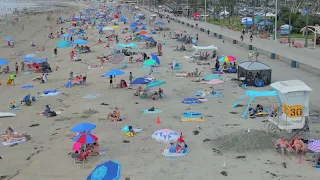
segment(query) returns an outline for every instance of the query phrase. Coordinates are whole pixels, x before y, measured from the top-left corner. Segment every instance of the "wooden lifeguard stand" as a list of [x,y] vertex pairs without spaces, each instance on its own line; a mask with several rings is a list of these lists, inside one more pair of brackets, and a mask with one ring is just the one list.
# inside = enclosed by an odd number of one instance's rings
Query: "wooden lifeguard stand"
[[310,92],[313,90],[303,82],[299,80],[289,80],[287,81],[281,81],[273,83],[270,86],[275,89],[278,93],[282,104],[280,108],[270,115],[268,120],[278,126],[278,128],[282,130],[286,130],[290,132],[294,130],[302,129],[306,127],[308,121],[309,111],[309,100]]

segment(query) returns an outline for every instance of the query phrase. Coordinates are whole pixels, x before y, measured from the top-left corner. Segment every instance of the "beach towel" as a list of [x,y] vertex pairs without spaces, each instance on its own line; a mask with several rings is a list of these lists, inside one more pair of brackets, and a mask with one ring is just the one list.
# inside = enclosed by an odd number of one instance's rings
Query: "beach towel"
[[54,89],[55,90],[46,90],[42,93],[44,94],[39,95],[43,97],[44,96],[55,96],[59,94],[59,91],[58,91]]
[[27,85],[20,87],[23,89],[27,89],[34,88],[34,86],[32,85]]
[[95,67],[88,66],[89,71],[90,70],[103,68],[103,66],[99,66]]
[[189,150],[185,149],[180,153],[172,153],[163,151],[162,154],[163,155],[167,157],[180,157],[186,155],[187,155],[188,151]]
[[17,107],[13,108],[9,108],[9,110],[21,110],[21,108]]
[[28,75],[33,73],[32,72],[23,72],[24,75]]
[[15,144],[23,142],[27,141],[26,140],[25,138],[19,139],[14,138],[12,141],[8,142],[2,142],[2,145],[6,146]]
[[184,112],[184,115],[191,115],[189,116],[194,115],[201,115],[201,113],[199,112]]
[[149,109],[146,109],[142,110],[142,113],[145,114],[154,114],[162,112],[161,110],[157,109],[156,109],[153,111],[149,111]]
[[101,96],[98,94],[89,94],[85,96],[82,98],[89,99],[93,99],[99,97],[97,96]]

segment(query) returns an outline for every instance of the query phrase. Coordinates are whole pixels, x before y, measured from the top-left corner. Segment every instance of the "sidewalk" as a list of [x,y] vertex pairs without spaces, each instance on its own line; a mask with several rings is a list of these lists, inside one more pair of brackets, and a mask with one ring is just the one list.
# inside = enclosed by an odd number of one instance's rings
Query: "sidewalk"
[[263,39],[253,36],[253,40],[251,44],[248,35],[245,36],[243,42],[239,42],[240,40],[240,32],[233,31],[226,28],[220,29],[222,28],[216,25],[203,22],[197,21],[183,17],[174,17],[173,14],[169,14],[174,21],[181,23],[187,26],[187,23],[194,26],[198,22],[198,28],[201,33],[200,28],[204,29],[205,34],[209,28],[211,34],[217,33],[217,35],[222,35],[222,38],[226,41],[231,41],[236,40],[239,45],[247,46],[252,45],[253,47],[258,49],[260,53],[267,54],[271,59],[271,53],[276,54],[280,61],[283,61],[290,64],[294,65],[295,61],[297,63],[297,67],[304,70],[320,75],[320,49],[316,49],[300,48],[293,47],[289,48],[287,44],[281,44],[273,40]]

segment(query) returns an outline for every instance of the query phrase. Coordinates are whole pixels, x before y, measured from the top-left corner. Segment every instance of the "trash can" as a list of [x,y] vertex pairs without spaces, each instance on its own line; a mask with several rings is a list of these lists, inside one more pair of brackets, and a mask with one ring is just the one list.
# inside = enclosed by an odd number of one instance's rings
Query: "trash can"
[[297,62],[292,60],[291,65],[292,68],[296,68],[297,66]]
[[249,50],[253,50],[253,46],[251,45],[249,45]]
[[271,53],[271,59],[275,59],[275,55],[276,57],[275,53]]
[[219,39],[222,39],[222,35],[219,34],[218,38],[219,36]]
[[233,40],[233,44],[237,44],[237,40]]

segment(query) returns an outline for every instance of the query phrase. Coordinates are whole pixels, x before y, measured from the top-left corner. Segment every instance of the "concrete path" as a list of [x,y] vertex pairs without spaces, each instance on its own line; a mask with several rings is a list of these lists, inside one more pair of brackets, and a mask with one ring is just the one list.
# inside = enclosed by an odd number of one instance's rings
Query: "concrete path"
[[[244,38],[243,42],[237,42],[240,44],[248,46],[251,45],[256,48],[263,53],[268,54],[271,59],[271,53],[275,53],[281,62],[282,61],[291,64],[292,60],[297,62],[297,67],[320,75],[320,50],[311,48],[301,48],[291,47],[287,44],[281,44],[273,40],[264,39],[257,37],[253,36],[253,41],[251,44],[248,34]],[[216,33],[223,36],[221,37],[226,40],[235,40],[240,41],[240,32],[233,31],[226,28],[222,28],[216,25],[203,22],[197,21],[183,17],[174,17],[173,14],[168,14],[176,20],[174,21],[178,21],[184,22],[184,26],[188,23],[195,26],[196,23],[198,23],[198,29],[202,28],[206,31],[203,33],[207,33],[208,28],[210,30],[210,34]]]

